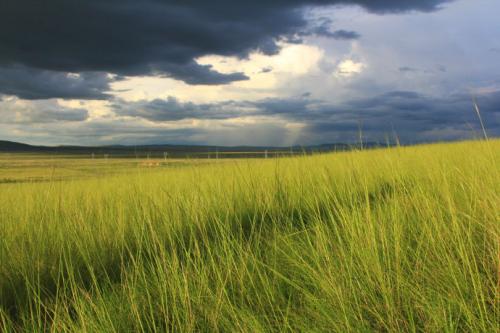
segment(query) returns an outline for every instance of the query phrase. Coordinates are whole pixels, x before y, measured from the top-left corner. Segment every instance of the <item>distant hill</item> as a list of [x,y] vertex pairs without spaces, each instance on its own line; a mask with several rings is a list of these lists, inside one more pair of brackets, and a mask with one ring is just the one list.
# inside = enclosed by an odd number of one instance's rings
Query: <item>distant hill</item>
[[40,147],[38,147],[21,143],[9,141],[4,141],[0,140],[0,151],[5,152],[10,152],[10,151],[14,152],[19,151],[19,152],[26,151],[34,151]]
[[[174,157],[184,157],[211,156],[232,157],[259,156],[267,152],[273,156],[280,154],[322,152],[351,150],[359,147],[359,145],[352,145],[341,143],[316,145],[312,146],[275,147],[271,146],[213,146],[191,145],[139,145],[135,146],[115,145],[90,147],[84,146],[57,146],[53,147],[45,146],[38,146],[9,141],[4,141],[0,140],[0,152],[39,153],[44,153],[59,154],[106,155],[129,157],[159,156],[163,157],[165,153],[169,156]],[[362,147],[367,148],[377,147],[381,145],[371,143],[364,143]]]

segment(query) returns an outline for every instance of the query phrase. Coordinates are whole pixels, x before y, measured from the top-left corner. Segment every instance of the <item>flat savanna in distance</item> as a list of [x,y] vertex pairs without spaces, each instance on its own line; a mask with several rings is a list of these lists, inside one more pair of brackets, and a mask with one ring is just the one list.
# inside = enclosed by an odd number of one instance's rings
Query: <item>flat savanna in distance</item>
[[102,154],[98,156],[91,157],[91,155],[70,155],[30,153],[0,153],[0,183],[31,182],[40,182],[75,179],[86,179],[121,174],[138,171],[142,169],[157,167],[181,167],[189,165],[195,165],[211,162],[207,159],[196,158],[192,159],[180,158],[169,158],[168,160],[161,158],[151,158],[143,157],[139,158],[106,156]]
[[378,331],[403,332],[498,332],[500,314],[499,283],[500,227],[500,139],[486,140],[264,159],[125,159],[19,154],[0,154],[0,326],[2,331],[41,332],[253,332],[276,331],[355,332]]
[[[30,146],[30,151],[9,151],[1,152],[1,141],[0,144],[0,183],[53,181],[60,180],[89,178],[131,172],[147,168],[163,168],[182,167],[188,165],[197,165],[218,162],[225,162],[245,158],[250,159],[286,157],[323,153],[334,150],[349,150],[359,148],[359,145],[341,145],[324,148],[325,147],[293,147],[288,149],[272,147],[267,148],[257,147],[238,147],[234,148],[221,147],[219,152],[216,147],[189,146],[183,151],[181,146],[174,146],[175,150],[165,151],[158,149],[151,151],[140,150],[136,151],[130,147],[124,147],[120,150],[106,149],[98,147],[80,147],[72,148],[77,151],[71,154],[71,148],[59,147],[42,147]],[[377,144],[370,144],[371,148],[381,146]],[[155,146],[148,146],[149,150]],[[32,152],[37,149],[41,152]]]

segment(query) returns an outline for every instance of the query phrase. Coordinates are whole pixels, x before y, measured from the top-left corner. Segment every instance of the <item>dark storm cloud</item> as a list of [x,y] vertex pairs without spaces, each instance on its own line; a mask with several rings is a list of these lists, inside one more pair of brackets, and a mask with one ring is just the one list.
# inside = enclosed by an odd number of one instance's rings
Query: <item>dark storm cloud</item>
[[362,36],[360,34],[354,31],[340,30],[336,30],[336,31],[326,34],[326,36],[327,36],[334,39],[343,40],[349,40],[358,39]]
[[187,119],[222,120],[247,116],[282,116],[289,119],[293,118],[302,119],[309,115],[305,114],[309,108],[312,101],[304,98],[286,98],[282,99],[274,98],[268,98],[257,101],[226,101],[215,103],[198,104],[190,102],[181,102],[174,97],[169,97],[166,99],[155,99],[151,101],[147,101],[127,102],[119,99],[115,100],[112,108],[116,115],[140,118],[155,122],[177,121]]
[[362,6],[368,10],[377,13],[395,13],[405,11],[410,11],[415,10],[419,11],[428,12],[434,11],[440,9],[444,3],[455,1],[453,0],[445,0],[441,1],[429,0],[420,0],[416,1],[408,0],[384,0],[380,1],[368,0],[362,0],[356,1],[341,1],[341,3],[354,3]]
[[[298,98],[270,98],[257,101],[232,101],[208,104],[182,103],[171,97],[166,100],[145,101],[130,103],[119,101],[114,108],[116,114],[146,119],[153,122],[161,122],[195,118],[199,119],[222,120],[245,116],[264,116],[296,122],[300,122],[306,125],[305,132],[307,137],[327,137],[331,134],[337,134],[343,140],[355,139],[361,127],[366,137],[374,139],[382,139],[387,133],[398,132],[403,140],[412,141],[438,139],[455,139],[455,137],[439,137],[435,134],[425,134],[430,132],[439,131],[443,135],[452,130],[453,135],[460,136],[472,135],[478,128],[478,120],[472,106],[472,96],[465,94],[458,94],[437,98],[410,91],[392,91],[383,94],[367,98],[353,100],[338,104],[311,99],[306,96]],[[478,96],[483,119],[492,135],[500,135],[500,90]],[[318,142],[324,141],[318,138]]]
[[[194,59],[209,54],[245,57],[251,51],[257,50],[267,54],[275,54],[280,50],[276,42],[280,39],[292,40],[307,24],[303,8],[310,6],[355,4],[377,13],[398,12],[411,10],[432,11],[449,0],[413,0],[409,1],[389,0],[300,0],[256,1],[246,2],[223,0],[212,2],[201,0],[182,1],[178,0],[165,1],[155,0],[134,1],[130,0],[53,0],[49,1],[29,0],[3,0],[0,4],[0,67],[19,65],[46,71],[67,72],[107,72],[122,75],[155,75],[175,78],[191,84],[223,84],[248,78],[242,73],[218,73],[209,67],[197,64]],[[99,98],[103,97],[83,89],[83,93],[53,93],[81,98]],[[357,38],[356,32],[339,30],[330,33],[335,38]],[[14,94],[23,89],[2,87]],[[32,98],[46,93],[34,91]],[[20,94],[30,96],[29,91]]]
[[313,35],[330,38],[338,40],[355,40],[360,38],[361,36],[360,34],[354,31],[340,30],[332,31],[328,28],[326,28],[323,26],[318,26],[306,32],[301,34],[301,35],[305,36],[309,35]]
[[[352,137],[361,129],[369,137],[373,139],[382,139],[384,134],[395,132],[406,142],[455,139],[470,137],[479,133],[479,124],[477,116],[473,109],[472,99],[471,95],[459,94],[439,98],[426,96],[415,92],[401,91],[395,91],[372,97],[359,100],[355,100],[330,108],[323,109],[324,119],[315,119],[309,123],[309,132],[318,135],[337,132],[350,132]],[[478,99],[481,109],[483,119],[492,135],[498,136],[500,132],[500,91],[480,95]]]
[[303,36],[309,36],[313,35],[317,36],[330,38],[338,40],[353,40],[358,39],[362,36],[360,34],[354,31],[350,31],[339,29],[341,30],[332,31],[331,28],[334,22],[329,18],[322,17],[317,19],[318,23],[307,28],[305,30],[298,33],[298,36],[302,37]]
[[[169,64],[167,63],[158,65],[154,70],[153,74],[160,76],[179,78],[187,84],[196,85],[218,85],[227,84],[236,81],[246,80],[250,78],[241,72],[239,72],[226,74],[220,73],[211,69],[212,65],[200,65],[193,61],[186,64]],[[167,74],[160,74],[162,73],[169,73]]]
[[20,98],[29,100],[57,98],[68,99],[106,99],[110,96],[105,92],[110,90],[109,84],[112,80],[107,74],[88,72],[77,75],[73,75],[66,73],[41,70],[35,70],[20,66],[13,66],[15,67],[0,68],[0,95],[14,95]]
[[155,122],[174,121],[186,119],[227,119],[240,116],[242,111],[243,103],[230,101],[211,104],[197,104],[189,102],[184,103],[179,101],[174,97],[169,97],[166,99],[157,99],[150,101],[126,102],[122,100],[116,100],[111,109],[118,115],[125,116],[130,116],[144,119]]
[[303,30],[298,33],[298,37],[309,36],[317,36],[330,38],[340,40],[350,40],[357,39],[361,38],[361,35],[355,31],[342,30],[342,29],[334,31],[332,29],[333,22],[330,18],[326,17],[321,17],[315,20],[317,22]]
[[[286,126],[289,121],[304,124],[296,141],[304,144],[333,142],[354,142],[358,140],[360,130],[365,141],[385,142],[387,136],[393,137],[397,135],[402,143],[410,143],[437,140],[463,139],[482,136],[477,115],[473,108],[471,94],[457,94],[444,97],[434,97],[411,91],[392,91],[387,93],[341,103],[326,102],[305,96],[290,98],[271,98],[254,101],[232,101],[202,104],[183,102],[171,97],[164,100],[142,101],[130,103],[115,99],[113,109],[117,116],[89,121],[87,113],[84,109],[68,109],[52,101],[30,102],[24,106],[15,105],[15,98],[0,102],[0,125],[5,122],[17,130],[16,135],[24,135],[28,138],[39,136],[50,142],[51,138],[58,137],[57,142],[98,144],[103,143],[192,143],[205,144],[210,141],[228,144],[269,144],[267,140],[281,144],[290,144],[283,140],[289,131]],[[478,95],[477,100],[489,136],[500,136],[500,90]],[[203,120],[225,120],[243,116],[255,116],[262,120],[256,123],[214,122],[212,128],[189,125],[183,129],[169,122],[192,118]],[[58,121],[66,121],[64,126],[59,126]],[[30,103],[38,104],[29,107]]]

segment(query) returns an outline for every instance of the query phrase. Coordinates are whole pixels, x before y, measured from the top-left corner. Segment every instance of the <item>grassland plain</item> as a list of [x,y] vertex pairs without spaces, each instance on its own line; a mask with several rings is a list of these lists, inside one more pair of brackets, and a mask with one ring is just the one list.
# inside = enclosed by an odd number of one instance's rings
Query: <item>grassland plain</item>
[[[0,326],[3,331],[50,332],[266,332],[270,331],[309,332],[498,332],[500,313],[499,289],[500,221],[500,140],[492,140],[373,150],[266,160],[232,160],[193,165],[186,163],[177,168],[147,168],[117,163],[105,177],[89,176],[81,179],[74,173],[66,174],[65,179],[0,184]],[[86,170],[88,161],[60,160],[50,167],[40,166],[38,177],[59,169],[57,165],[71,162]],[[10,158],[2,167],[8,179],[30,178],[28,169],[16,175],[8,164],[17,160]]]

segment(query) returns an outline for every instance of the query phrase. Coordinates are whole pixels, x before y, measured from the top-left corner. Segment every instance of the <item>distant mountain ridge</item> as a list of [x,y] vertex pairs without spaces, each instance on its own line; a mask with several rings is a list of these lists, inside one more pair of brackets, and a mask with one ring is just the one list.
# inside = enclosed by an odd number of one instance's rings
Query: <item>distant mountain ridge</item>
[[9,141],[6,141],[0,140],[0,151],[21,151],[30,150],[35,148],[37,147],[27,144]]
[[[296,153],[303,152],[325,152],[339,150],[349,150],[360,146],[356,144],[352,145],[343,143],[326,144],[307,146],[291,146],[287,147],[265,146],[215,146],[193,145],[179,145],[163,144],[141,145],[132,146],[126,145],[84,146],[41,146],[9,141],[0,140],[0,152],[21,153],[42,153],[65,154],[107,154],[127,156],[149,155],[156,156],[164,156],[165,153],[171,156],[187,156],[191,154],[211,154],[219,152],[221,153],[242,154],[261,153],[266,151],[276,154],[280,152]],[[362,147],[369,148],[380,146],[379,144],[369,143],[364,143]]]

